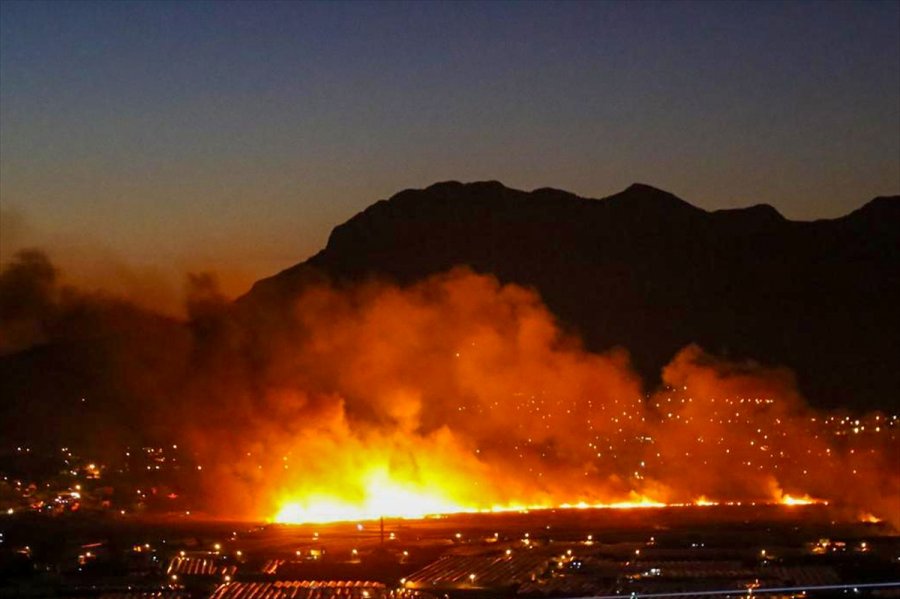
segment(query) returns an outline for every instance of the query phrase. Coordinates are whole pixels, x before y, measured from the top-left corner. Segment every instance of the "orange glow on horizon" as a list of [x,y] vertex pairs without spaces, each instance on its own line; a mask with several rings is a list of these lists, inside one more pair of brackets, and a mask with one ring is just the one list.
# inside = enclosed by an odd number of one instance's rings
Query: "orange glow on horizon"
[[794,497],[790,495],[786,495],[781,499],[781,503],[788,506],[822,504],[826,504],[828,503],[821,500],[814,499],[806,495],[799,497]]
[[291,499],[284,502],[274,518],[274,522],[292,524],[374,520],[382,517],[421,518],[434,514],[463,512],[470,511],[447,497],[439,491],[428,490],[411,483],[400,483],[381,471],[376,471],[368,476],[364,489],[364,497],[355,501],[331,494],[314,494],[304,499]]
[[[592,509],[706,509],[710,506],[802,506],[830,502],[891,520],[890,504],[900,490],[900,478],[889,476],[882,495],[866,491],[887,474],[897,429],[873,414],[868,420],[815,411],[805,406],[786,370],[726,361],[691,345],[681,350],[663,370],[661,387],[646,391],[624,351],[588,352],[557,324],[535,293],[461,268],[406,287],[380,282],[344,288],[325,283],[310,285],[291,303],[287,328],[267,328],[245,341],[238,324],[234,341],[214,346],[225,353],[200,387],[204,397],[222,398],[214,409],[229,442],[211,434],[208,414],[188,412],[184,418],[195,429],[190,442],[198,447],[197,464],[217,510],[278,523],[358,522],[383,517],[412,519],[445,514]],[[241,369],[247,348],[261,357]],[[848,436],[847,431],[867,425],[872,434]],[[839,472],[853,475],[856,484],[843,484]]]
[[287,499],[271,521],[280,524],[304,524],[371,521],[384,517],[402,519],[419,519],[469,513],[523,513],[546,510],[597,510],[610,509],[621,510],[754,505],[793,506],[829,505],[827,501],[813,498],[808,495],[796,496],[784,494],[771,500],[753,501],[723,501],[711,500],[702,495],[691,502],[663,502],[632,492],[626,500],[593,503],[589,502],[524,505],[520,504],[496,505],[486,508],[457,503],[440,490],[420,488],[413,484],[394,481],[382,473],[369,477],[365,497],[358,502],[330,494],[315,494],[303,499]]
[[860,516],[860,521],[865,523],[874,524],[878,524],[884,521],[871,513],[865,513]]

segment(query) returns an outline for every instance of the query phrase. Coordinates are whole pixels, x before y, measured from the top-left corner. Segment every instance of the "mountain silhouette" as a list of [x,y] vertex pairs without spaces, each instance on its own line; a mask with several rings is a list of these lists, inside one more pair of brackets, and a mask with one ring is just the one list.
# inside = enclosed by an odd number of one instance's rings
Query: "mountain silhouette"
[[625,347],[650,390],[659,382],[660,370],[683,347],[694,342],[715,355],[793,369],[802,393],[814,406],[898,411],[900,401],[900,197],[879,197],[840,219],[792,222],[767,205],[708,212],[654,187],[637,184],[600,201],[549,188],[524,193],[495,182],[463,183],[445,182],[419,190],[407,190],[376,203],[334,229],[325,248],[306,261],[261,281],[235,303],[203,292],[190,300],[188,321],[165,317],[119,299],[80,293],[59,284],[47,258],[34,253],[0,273],[0,436],[10,445],[81,446],[101,455],[123,445],[178,441],[180,421],[209,418],[229,393],[206,393],[210,378],[267,385],[266,356],[293,330],[295,299],[308,285],[328,280],[339,286],[375,278],[406,285],[460,265],[536,290],[566,331],[579,335],[589,351]]
[[581,336],[587,349],[601,351],[618,345],[627,349],[644,380],[658,381],[660,369],[682,347],[693,342],[718,355],[792,368],[802,391],[817,406],[860,408],[897,408],[900,380],[900,196],[876,198],[845,217],[809,222],[789,221],[767,204],[711,212],[698,208],[672,194],[641,183],[601,200],[589,199],[547,187],[526,193],[490,181],[473,183],[442,182],[421,190],[406,190],[374,204],[334,229],[325,248],[308,260],[257,283],[236,305],[271,321],[307,283],[324,278],[344,283],[379,277],[405,284],[460,265],[535,289],[565,328]]

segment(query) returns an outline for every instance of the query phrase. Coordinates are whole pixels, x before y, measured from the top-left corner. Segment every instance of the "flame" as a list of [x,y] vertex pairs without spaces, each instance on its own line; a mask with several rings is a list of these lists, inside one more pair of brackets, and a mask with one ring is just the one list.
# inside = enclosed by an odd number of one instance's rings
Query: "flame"
[[787,506],[828,505],[828,501],[821,499],[814,498],[807,494],[797,495],[792,495],[784,492],[774,479],[770,479],[769,483],[771,495],[775,503]]
[[[789,370],[717,357],[692,344],[680,350],[662,370],[659,387],[651,391],[638,377],[624,348],[595,353],[562,327],[534,291],[464,269],[451,270],[405,286],[374,280],[354,285],[305,275],[296,295],[272,303],[231,305],[206,281],[194,278],[188,327],[140,316],[113,302],[46,285],[45,275],[53,266],[32,253],[14,270],[0,272],[0,282],[51,293],[38,304],[51,310],[34,321],[11,321],[13,337],[34,328],[42,341],[53,342],[56,328],[77,335],[99,329],[116,334],[97,336],[97,374],[135,398],[120,415],[123,422],[140,405],[148,431],[169,431],[193,456],[199,503],[205,511],[230,518],[290,522],[357,521],[381,516],[415,518],[433,514],[554,509],[618,509],[779,505],[791,510],[832,501],[850,516],[868,512],[900,528],[900,474],[896,467],[900,414],[840,414],[814,410],[804,403]],[[81,469],[92,477],[105,477],[105,466],[98,461]]]
[[820,500],[817,500],[812,498],[807,495],[800,497],[795,497],[788,494],[785,494],[780,501],[783,505],[793,506],[798,505],[810,505],[814,504],[825,503]]
[[828,505],[828,501],[821,499],[814,498],[806,494],[800,496],[796,496],[788,494],[781,494],[780,496],[776,496],[776,502],[782,505],[789,506],[827,505]]
[[[383,517],[402,519],[418,519],[468,513],[525,513],[548,510],[611,510],[659,509],[719,506],[739,506],[745,503],[737,501],[717,501],[706,499],[704,495],[691,502],[661,502],[645,497],[638,500],[630,500],[605,503],[564,503],[557,505],[494,505],[487,509],[460,505],[438,495],[409,489],[397,485],[376,490],[362,503],[355,503],[333,496],[319,495],[300,501],[289,501],[285,503],[271,521],[281,524],[303,524],[371,521]],[[748,502],[752,505],[772,505],[795,506],[828,505],[828,501],[812,498],[807,495],[800,497],[786,495],[777,501]],[[878,518],[865,514],[863,521],[873,523],[882,522]]]
[[314,494],[302,500],[289,500],[284,503],[274,518],[275,523],[293,524],[372,520],[382,517],[409,518],[421,518],[435,514],[466,512],[475,511],[453,501],[439,491],[421,488],[415,484],[400,482],[394,479],[385,470],[377,470],[367,475],[364,487],[364,497],[359,501],[354,502],[331,494]]
[[[891,475],[893,434],[838,437],[849,420],[809,410],[801,401],[788,371],[722,360],[693,345],[681,350],[663,370],[661,387],[649,393],[633,371],[625,352],[590,353],[560,328],[537,294],[459,269],[404,288],[379,282],[358,286],[311,285],[293,300],[285,326],[251,331],[213,349],[236,347],[213,360],[214,365],[244,365],[245,353],[255,357],[243,368],[212,369],[199,387],[205,397],[235,397],[213,406],[222,430],[214,437],[207,426],[208,414],[187,414],[182,420],[193,423],[205,483],[222,510],[287,524],[420,517],[465,512],[517,512],[552,509],[623,509],[761,505],[793,507],[827,503],[819,497],[890,518],[889,507],[900,491],[900,478]],[[885,492],[872,496],[867,481],[882,481]],[[838,484],[847,471],[855,484]]]
[[689,502],[665,497],[667,490],[658,488],[651,492],[631,491],[624,495],[570,501],[558,496],[544,496],[533,502],[483,503],[485,498],[471,491],[485,486],[460,469],[460,463],[444,461],[438,451],[420,456],[427,466],[419,469],[399,466],[384,457],[360,447],[360,451],[352,453],[359,459],[357,471],[344,471],[342,475],[328,483],[311,488],[298,488],[284,496],[277,511],[271,521],[282,524],[300,524],[371,521],[383,517],[405,519],[416,519],[466,513],[527,513],[532,511],[551,510],[682,508],[715,506],[766,505],[797,506],[828,505],[827,501],[803,493],[787,494],[773,478],[768,481],[768,500],[759,497],[744,502],[728,498],[711,498],[703,493]]
[[[274,517],[273,522],[281,524],[305,524],[376,520],[381,517],[405,519],[417,519],[467,513],[525,513],[544,510],[623,509],[634,509],[684,507],[690,504],[658,502],[646,497],[635,501],[631,500],[606,503],[586,503],[551,505],[494,505],[487,509],[460,505],[438,495],[405,488],[401,485],[393,485],[374,490],[363,503],[354,503],[332,496],[314,496],[302,501],[287,501]],[[717,505],[717,503],[709,503],[705,505]]]
[[874,515],[870,513],[865,513],[860,516],[860,521],[866,523],[873,524],[877,524],[882,522],[883,520]]
[[[486,509],[457,503],[439,491],[423,489],[408,483],[400,483],[380,471],[369,478],[364,499],[358,503],[332,495],[313,495],[303,500],[287,500],[271,521],[282,524],[303,524],[377,520],[381,517],[405,519],[417,519],[467,513],[525,513],[544,510],[598,510],[613,509],[618,510],[702,507],[725,505],[740,506],[743,502],[712,500],[703,495],[690,502],[665,502],[632,492],[627,500],[595,503],[583,501],[573,503],[524,505],[520,504],[494,505]],[[771,501],[750,502],[754,505],[772,505],[795,506],[828,505],[827,501],[813,498],[808,495],[796,496],[782,493]],[[867,513],[862,519],[867,522],[881,522],[875,517]]]

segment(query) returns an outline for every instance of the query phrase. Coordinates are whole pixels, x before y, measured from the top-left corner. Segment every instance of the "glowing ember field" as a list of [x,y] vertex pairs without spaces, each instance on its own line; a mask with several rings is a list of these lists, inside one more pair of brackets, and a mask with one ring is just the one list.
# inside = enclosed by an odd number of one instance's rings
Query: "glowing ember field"
[[324,535],[369,538],[378,543],[381,522],[388,537],[390,532],[414,531],[424,539],[432,533],[452,537],[459,531],[499,531],[503,534],[521,537],[523,532],[530,532],[530,536],[570,537],[584,540],[588,534],[597,539],[605,535],[616,536],[616,531],[666,529],[681,533],[693,527],[713,530],[718,524],[735,525],[739,523],[750,528],[766,527],[768,523],[803,527],[836,533],[845,529],[862,530],[896,539],[896,534],[887,522],[854,517],[847,512],[824,503],[777,504],[773,503],[733,504],[622,505],[547,508],[485,512],[474,511],[427,515],[423,517],[387,517],[376,519],[297,523],[269,523],[263,528],[273,534],[280,530],[287,535],[298,535],[320,540]]
[[[626,510],[697,507],[742,506],[746,502],[734,501],[719,502],[702,497],[687,503],[664,503],[645,497],[633,497],[629,500],[609,503],[594,503],[580,502],[575,504],[543,505],[512,505],[477,508],[458,505],[440,497],[405,489],[400,485],[379,485],[368,488],[369,493],[362,504],[354,504],[338,499],[312,498],[304,502],[287,502],[272,520],[277,524],[304,524],[361,521],[370,521],[385,517],[399,519],[418,519],[460,514],[489,513],[521,513],[576,510]],[[795,506],[828,505],[827,501],[806,496],[797,497],[786,494],[767,501],[746,501],[747,506]],[[870,516],[876,523],[879,519]]]
[[625,351],[591,353],[563,331],[533,292],[464,270],[455,270],[408,287],[381,284],[339,289],[326,285],[307,290],[296,299],[294,334],[265,340],[266,385],[216,386],[209,393],[233,398],[222,409],[247,408],[227,417],[240,426],[211,442],[209,429],[198,430],[194,437],[210,488],[226,514],[281,523],[306,523],[421,517],[437,514],[557,509],[827,503],[846,512],[851,519],[870,517],[899,524],[900,474],[896,460],[900,446],[898,415],[879,413],[852,415],[811,409],[798,393],[793,376],[786,369],[720,359],[693,345],[682,349],[661,372],[661,383],[651,390],[635,375]]

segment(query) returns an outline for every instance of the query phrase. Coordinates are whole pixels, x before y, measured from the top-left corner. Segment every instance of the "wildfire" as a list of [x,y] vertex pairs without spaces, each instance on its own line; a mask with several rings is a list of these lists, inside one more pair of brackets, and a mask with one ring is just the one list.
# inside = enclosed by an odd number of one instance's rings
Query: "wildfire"
[[368,476],[364,489],[364,497],[354,502],[331,494],[313,495],[301,501],[289,501],[284,504],[274,518],[274,522],[291,524],[373,520],[380,517],[419,518],[434,514],[457,513],[475,511],[457,503],[436,491],[419,488],[414,484],[398,482],[383,471],[377,471]]
[[806,495],[800,497],[796,497],[786,494],[781,498],[780,503],[789,506],[804,505],[823,504],[827,504],[826,501],[814,499]]
[[[315,284],[295,299],[286,331],[254,336],[248,379],[210,376],[211,396],[236,397],[215,407],[236,443],[209,443],[207,428],[197,431],[205,479],[224,509],[287,524],[421,517],[457,513],[577,509],[705,508],[709,506],[808,506],[833,502],[890,519],[900,490],[900,480],[893,471],[899,428],[880,414],[851,419],[813,410],[804,404],[786,370],[718,358],[693,345],[680,350],[662,372],[662,385],[648,391],[633,371],[625,352],[590,353],[562,330],[534,293],[459,269],[404,288],[381,282],[349,288]],[[242,363],[245,351],[222,362]],[[205,414],[189,420],[205,427]],[[870,493],[876,482],[885,492]]]
[[860,521],[866,523],[873,524],[877,524],[882,522],[883,520],[870,513],[865,513],[860,516]]
[[[381,473],[369,479],[363,501],[355,502],[332,495],[313,495],[302,501],[294,500],[285,502],[272,520],[278,524],[303,524],[375,520],[381,517],[405,519],[416,519],[466,513],[525,513],[544,510],[583,510],[667,508],[675,508],[743,505],[738,501],[721,501],[711,500],[702,495],[691,502],[662,502],[633,492],[627,500],[595,503],[588,502],[528,505],[513,504],[507,505],[494,505],[489,508],[482,508],[460,504],[434,490],[428,490],[395,481]],[[748,502],[754,505],[772,505],[795,506],[828,505],[827,501],[813,498],[808,495],[796,496],[781,494],[770,501]]]
[[668,507],[670,504],[653,500],[648,497],[642,496],[635,499],[631,499],[624,501],[620,501],[608,503],[594,503],[580,502],[574,505],[566,503],[560,505],[559,508],[564,509],[622,509],[653,508]]
[[793,495],[786,493],[773,481],[771,481],[772,495],[775,503],[787,506],[827,505],[829,501],[814,498],[807,494],[799,495]]

